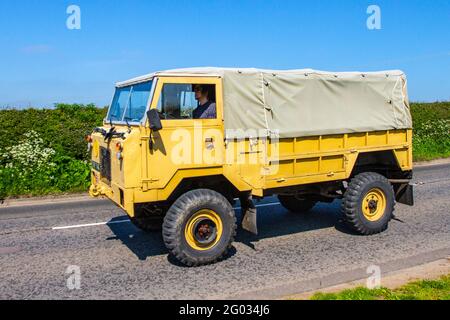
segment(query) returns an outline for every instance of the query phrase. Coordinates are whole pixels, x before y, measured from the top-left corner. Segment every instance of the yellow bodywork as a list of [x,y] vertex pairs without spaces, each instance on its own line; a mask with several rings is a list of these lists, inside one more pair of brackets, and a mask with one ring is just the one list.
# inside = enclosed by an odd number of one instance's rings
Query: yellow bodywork
[[[111,182],[105,181],[94,167],[92,173],[92,185],[90,191],[92,196],[106,196],[120,206],[132,217],[134,216],[134,204],[162,201],[167,200],[184,178],[223,176],[239,191],[250,191],[253,196],[263,196],[265,190],[323,182],[342,180],[349,178],[359,154],[377,151],[392,150],[399,167],[403,171],[412,170],[412,129],[342,134],[272,140],[258,140],[224,141],[222,79],[218,77],[166,77],[160,76],[158,80],[150,108],[155,108],[164,83],[216,84],[216,99],[217,119],[187,120],[162,120],[163,129],[152,133],[153,151],[149,149],[150,130],[148,125],[132,126],[129,133],[127,126],[116,126],[117,131],[126,133],[126,139],[114,138],[107,144],[101,134],[95,132],[92,136],[92,163],[100,163],[101,148],[109,148],[111,152]],[[189,149],[179,147],[182,139],[191,141]],[[122,148],[119,159],[116,145],[119,141]],[[172,160],[174,154],[179,156],[176,161]],[[186,161],[180,163],[180,158],[186,157]],[[108,130],[110,126],[105,124],[103,128]]]

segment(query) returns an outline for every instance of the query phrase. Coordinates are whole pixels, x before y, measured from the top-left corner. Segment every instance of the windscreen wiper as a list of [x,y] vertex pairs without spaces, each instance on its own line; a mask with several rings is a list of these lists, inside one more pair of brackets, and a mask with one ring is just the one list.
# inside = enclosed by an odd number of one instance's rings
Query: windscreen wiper
[[124,139],[125,139],[125,133],[121,132],[117,132],[115,127],[112,125],[112,121],[110,121],[111,128],[108,131],[102,128],[97,127],[92,131],[102,134],[103,137],[105,142],[109,142],[112,139],[118,137]]
[[115,138],[119,137],[117,138],[125,139],[125,133],[123,132],[117,132],[115,128],[116,127],[111,127],[109,131],[104,135],[104,140],[105,142],[109,142],[111,139]]
[[128,128],[128,133],[131,133],[131,126],[128,121],[129,120],[133,120],[133,118],[125,117],[124,118],[124,119]]
[[93,132],[102,134],[102,136],[105,136],[107,132],[106,130],[102,128],[96,127],[93,131]]

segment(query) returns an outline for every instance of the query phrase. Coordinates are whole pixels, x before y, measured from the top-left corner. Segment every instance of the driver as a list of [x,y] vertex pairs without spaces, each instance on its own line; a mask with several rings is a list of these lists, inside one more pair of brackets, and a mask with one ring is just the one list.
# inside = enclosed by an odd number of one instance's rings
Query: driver
[[216,119],[216,103],[210,100],[209,90],[207,86],[201,85],[194,85],[195,98],[198,102],[198,107],[193,110],[193,119]]

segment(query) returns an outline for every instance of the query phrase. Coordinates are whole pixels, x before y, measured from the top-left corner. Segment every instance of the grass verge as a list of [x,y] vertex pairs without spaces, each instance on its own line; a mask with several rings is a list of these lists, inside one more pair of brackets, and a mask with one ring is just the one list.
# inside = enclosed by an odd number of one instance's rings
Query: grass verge
[[336,293],[323,293],[319,292],[313,295],[310,299],[313,300],[450,300],[450,275],[447,275],[435,280],[424,280],[412,282],[396,289],[381,288],[377,289],[368,289],[364,287],[358,287],[354,289],[349,289]]

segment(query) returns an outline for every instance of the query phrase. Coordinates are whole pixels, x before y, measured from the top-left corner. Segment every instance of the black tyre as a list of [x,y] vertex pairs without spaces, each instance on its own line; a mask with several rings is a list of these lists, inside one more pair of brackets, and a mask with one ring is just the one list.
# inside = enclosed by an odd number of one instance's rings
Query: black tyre
[[351,180],[345,193],[342,203],[342,210],[347,224],[356,232],[363,235],[370,235],[380,233],[387,229],[389,221],[392,220],[395,203],[395,197],[393,188],[389,181],[383,176],[379,174],[371,172],[366,172],[356,176]]
[[198,266],[216,262],[224,257],[227,253],[234,239],[236,232],[236,219],[234,211],[229,201],[222,195],[214,191],[206,189],[198,189],[186,193],[176,200],[174,204],[169,209],[164,219],[163,228],[163,238],[166,246],[172,255],[182,263],[188,266]]
[[152,232],[161,231],[164,217],[168,209],[167,205],[142,204],[141,204],[137,204],[135,207],[135,217],[130,218],[131,222],[138,228],[146,232]]
[[278,195],[278,198],[282,206],[291,212],[296,213],[305,213],[311,210],[317,203],[317,201],[305,199],[299,199],[292,195]]

